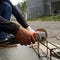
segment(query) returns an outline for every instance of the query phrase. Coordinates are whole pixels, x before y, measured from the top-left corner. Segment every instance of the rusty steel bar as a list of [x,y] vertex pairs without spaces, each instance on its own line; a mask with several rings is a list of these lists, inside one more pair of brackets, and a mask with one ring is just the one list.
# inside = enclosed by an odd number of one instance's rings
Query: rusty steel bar
[[55,52],[52,50],[53,54],[54,52],[59,58],[60,56],[60,55]]
[[59,49],[60,49],[60,47],[59,47],[55,45],[50,42],[46,41],[49,43]]
[[[48,50],[50,50],[50,60],[52,60],[52,54],[53,56],[52,52],[53,52],[58,56],[60,57],[59,54],[58,54],[52,50],[60,49],[60,47],[57,46],[50,42],[46,41],[47,43],[47,45],[43,44],[45,43],[40,42],[36,43],[38,44],[36,50],[37,48],[37,51],[32,47],[36,54],[37,54],[39,58],[41,57],[39,51],[39,49],[42,49],[38,47],[41,45],[39,44],[41,44],[47,48],[47,52],[46,56],[41,56],[43,57],[47,57],[48,55]],[[50,48],[49,49],[48,44],[49,43],[53,46],[57,48]]]

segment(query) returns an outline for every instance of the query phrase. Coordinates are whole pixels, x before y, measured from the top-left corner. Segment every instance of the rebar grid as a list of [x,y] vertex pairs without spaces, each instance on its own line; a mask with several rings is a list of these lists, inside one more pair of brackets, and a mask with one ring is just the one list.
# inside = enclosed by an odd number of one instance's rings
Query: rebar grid
[[[55,52],[54,50],[55,50],[59,49],[60,51],[60,47],[46,40],[46,43],[45,44],[41,42],[39,42],[38,40],[37,45],[33,46],[32,44],[32,48],[38,56],[39,58],[47,58],[47,60],[52,60],[53,54],[53,53],[57,55],[59,58],[60,56],[60,55]],[[46,53],[43,51],[44,50],[40,48],[40,44],[44,46],[45,48],[46,46]],[[44,56],[41,56],[40,54],[40,50],[43,52]],[[55,47],[53,48],[54,47],[51,48],[47,45],[50,44],[53,46]],[[58,40],[60,40],[56,37],[52,37],[55,38]],[[49,51],[50,54],[48,54]],[[50,36],[49,38],[51,38]],[[36,46],[38,47],[35,47]],[[44,59],[42,59],[42,60],[43,60]]]

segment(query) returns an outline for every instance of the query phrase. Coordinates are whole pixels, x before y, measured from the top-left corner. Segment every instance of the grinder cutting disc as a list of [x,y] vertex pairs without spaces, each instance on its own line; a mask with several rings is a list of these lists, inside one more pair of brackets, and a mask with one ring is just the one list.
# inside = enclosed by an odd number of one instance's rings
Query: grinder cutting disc
[[38,28],[37,30],[36,28],[36,31],[43,32],[45,32],[46,36],[45,41],[47,39],[48,35],[46,30],[42,28]]

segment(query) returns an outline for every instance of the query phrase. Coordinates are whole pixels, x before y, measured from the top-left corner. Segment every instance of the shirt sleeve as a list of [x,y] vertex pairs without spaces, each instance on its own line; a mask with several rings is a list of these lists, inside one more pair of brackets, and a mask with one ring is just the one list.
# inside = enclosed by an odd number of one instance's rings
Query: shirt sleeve
[[13,34],[14,36],[16,34],[19,28],[19,27],[20,26],[15,23],[11,22],[0,16],[0,31],[2,31]]
[[10,3],[11,7],[12,5],[12,13],[20,24],[25,28],[29,27],[28,26],[28,25],[22,15],[14,5],[8,0],[7,2]]

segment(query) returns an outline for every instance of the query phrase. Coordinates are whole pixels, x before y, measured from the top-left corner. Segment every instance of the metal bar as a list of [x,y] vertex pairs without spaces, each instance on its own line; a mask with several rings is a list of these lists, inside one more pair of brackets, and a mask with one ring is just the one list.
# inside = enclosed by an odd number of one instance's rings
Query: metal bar
[[39,49],[39,41],[37,47],[38,55],[40,58]]
[[[48,48],[45,49],[47,49],[46,53],[47,51],[47,56],[48,54]],[[47,46],[48,46],[48,42],[46,41]]]
[[59,58],[60,56],[60,55],[55,52],[52,50],[53,54],[54,52]]
[[59,47],[55,45],[50,42],[47,41],[47,42],[56,47],[59,49],[60,49],[60,47]]
[[[50,42],[46,41],[47,44],[45,45],[44,43],[40,42],[36,43],[38,44],[36,50],[37,48],[37,51],[32,47],[34,51],[35,51],[39,58],[44,57],[46,57],[47,59],[48,54],[48,50],[50,50],[50,58],[48,59],[52,60],[52,56],[54,52],[57,56],[59,56],[60,58],[60,55],[53,51],[53,50],[58,49],[60,49],[60,47],[57,46]],[[39,49],[40,44],[41,44],[47,48],[47,54],[44,54],[47,56],[40,56],[40,54],[39,50],[40,48],[43,53],[43,51],[40,47]],[[57,48],[50,48],[48,47],[48,43],[55,47]],[[52,54],[52,52],[53,52],[53,53]]]
[[50,50],[50,60],[52,60],[52,50]]
[[49,60],[49,56],[40,48],[44,55],[47,55],[45,56],[40,56],[43,57],[47,57],[48,60]]
[[50,50],[50,48],[44,44],[40,42],[41,44]]

